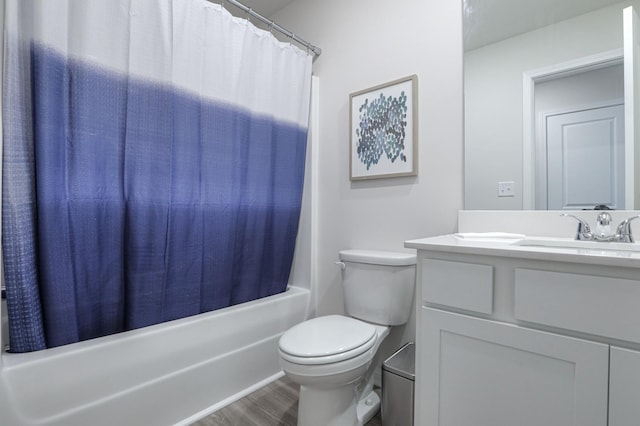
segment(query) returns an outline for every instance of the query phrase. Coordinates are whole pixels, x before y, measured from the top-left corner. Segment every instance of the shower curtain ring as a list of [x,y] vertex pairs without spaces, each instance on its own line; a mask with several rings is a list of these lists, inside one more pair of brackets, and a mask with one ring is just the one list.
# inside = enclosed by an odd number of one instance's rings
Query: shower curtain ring
[[247,15],[246,20],[250,22],[250,20],[252,12],[252,8],[250,6],[247,11]]
[[269,31],[271,34],[272,36],[273,34],[273,28],[274,22],[275,21],[271,20],[268,27]]
[[295,35],[292,31],[290,34],[290,39],[289,43],[292,44],[293,44]]

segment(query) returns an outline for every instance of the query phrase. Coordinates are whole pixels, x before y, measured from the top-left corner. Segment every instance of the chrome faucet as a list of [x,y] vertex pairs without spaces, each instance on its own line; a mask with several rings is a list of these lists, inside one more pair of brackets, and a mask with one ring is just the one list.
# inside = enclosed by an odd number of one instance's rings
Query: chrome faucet
[[603,211],[598,214],[596,221],[595,233],[594,235],[599,238],[606,238],[612,234],[611,227],[612,216],[606,211]]
[[575,239],[583,241],[615,242],[634,243],[630,222],[640,217],[640,215],[630,217],[622,221],[617,227],[615,233],[611,233],[610,224],[612,219],[610,214],[603,211],[597,217],[596,231],[592,232],[588,223],[580,217],[570,214],[564,213],[560,216],[575,218],[578,222],[578,226]]

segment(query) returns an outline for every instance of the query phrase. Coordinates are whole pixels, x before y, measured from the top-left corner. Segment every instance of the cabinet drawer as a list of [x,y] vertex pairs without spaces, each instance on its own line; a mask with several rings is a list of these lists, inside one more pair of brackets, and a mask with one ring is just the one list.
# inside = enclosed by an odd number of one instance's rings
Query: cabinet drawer
[[640,281],[634,280],[535,270],[517,268],[515,272],[515,302],[514,311],[516,319],[607,337],[640,343]]
[[429,259],[422,259],[422,298],[424,302],[453,307],[470,311],[488,314],[493,312],[493,266],[466,263],[462,262],[448,261]]

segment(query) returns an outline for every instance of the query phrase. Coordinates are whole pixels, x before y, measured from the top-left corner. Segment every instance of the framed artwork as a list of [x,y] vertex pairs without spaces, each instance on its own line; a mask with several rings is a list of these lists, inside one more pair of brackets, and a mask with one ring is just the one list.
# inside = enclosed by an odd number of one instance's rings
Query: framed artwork
[[417,75],[407,77],[350,94],[350,180],[357,180],[417,175],[418,162],[417,141]]

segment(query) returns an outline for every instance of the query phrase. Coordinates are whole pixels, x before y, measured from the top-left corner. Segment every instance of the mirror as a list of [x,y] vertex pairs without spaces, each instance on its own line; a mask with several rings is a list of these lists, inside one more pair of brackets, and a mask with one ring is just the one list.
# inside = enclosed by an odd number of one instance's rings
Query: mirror
[[[463,0],[464,20],[465,154],[465,210],[495,210],[581,208],[593,207],[597,204],[608,204],[613,208],[625,208],[625,173],[635,173],[633,163],[625,159],[624,150],[601,149],[581,142],[597,134],[609,132],[624,141],[624,127],[587,127],[570,134],[574,141],[580,139],[581,145],[570,158],[563,150],[561,159],[551,140],[560,119],[584,120],[584,116],[571,116],[567,114],[596,109],[605,115],[611,112],[606,108],[618,106],[624,117],[623,66],[623,9],[636,1],[602,0]],[[557,207],[553,193],[560,187],[564,192],[568,184],[555,182],[556,173],[567,175],[574,172],[574,180],[582,183],[573,197],[583,203],[572,205],[565,200]],[[622,182],[623,186],[610,192],[612,185],[601,185],[603,180],[590,172],[578,179],[577,164],[587,170],[604,170],[611,182]],[[601,118],[590,118],[590,123],[601,123]],[[565,167],[559,172],[549,172],[556,167]],[[621,118],[608,120],[619,124]]]

